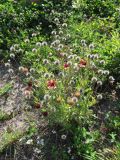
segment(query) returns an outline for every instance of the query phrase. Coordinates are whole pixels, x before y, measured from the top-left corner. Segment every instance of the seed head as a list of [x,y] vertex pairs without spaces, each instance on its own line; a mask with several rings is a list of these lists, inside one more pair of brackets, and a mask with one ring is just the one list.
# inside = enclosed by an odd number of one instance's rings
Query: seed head
[[94,77],[90,80],[93,82],[97,82],[97,78],[95,77]]
[[33,47],[32,52],[36,53],[38,51],[36,50],[38,49],[34,48]]
[[14,73],[13,69],[8,69],[8,71],[10,74]]
[[15,54],[11,53],[10,56],[10,58],[15,58]]
[[90,44],[89,47],[89,49],[93,50],[94,48],[94,44]]
[[29,43],[29,39],[25,39],[25,43]]
[[72,100],[75,104],[76,103],[78,102],[78,98],[77,97],[73,97]]
[[67,27],[67,23],[63,23],[62,26],[63,27]]
[[105,62],[106,61],[102,60],[101,59],[100,64],[105,64]]
[[100,95],[97,95],[97,99],[100,100],[103,98],[102,94],[98,94]]
[[5,63],[5,67],[10,67],[10,63]]
[[11,46],[10,49],[11,52],[15,52],[15,47],[13,46]]
[[44,96],[44,100],[47,101],[49,101],[51,97],[50,96],[49,94],[45,94]]
[[111,73],[107,70],[105,70],[104,73],[104,75],[109,75]]
[[55,65],[59,65],[60,63],[59,59],[58,61],[57,59],[54,63]]
[[110,76],[109,79],[111,81],[115,81],[114,77],[112,76]]
[[68,137],[66,135],[62,135],[61,138],[63,140],[64,140]]
[[102,86],[102,81],[97,81],[97,85]]
[[46,59],[44,59],[43,62],[43,64],[49,64],[49,61]]
[[102,70],[98,70],[98,74],[103,75],[104,73],[104,71]]
[[40,47],[42,45],[39,41],[38,43],[37,41],[36,46]]

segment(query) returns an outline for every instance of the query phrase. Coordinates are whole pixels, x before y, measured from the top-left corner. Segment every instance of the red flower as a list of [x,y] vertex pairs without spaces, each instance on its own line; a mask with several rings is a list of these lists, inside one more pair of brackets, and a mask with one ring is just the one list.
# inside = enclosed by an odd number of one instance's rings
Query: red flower
[[81,59],[79,65],[82,69],[83,68],[86,67],[87,63],[84,59]]
[[32,87],[32,81],[29,81],[28,84],[29,87]]
[[47,85],[48,89],[55,89],[56,87],[56,81],[54,80],[49,80],[48,82],[47,80]]
[[49,112],[46,111],[42,112],[42,115],[46,117],[47,115],[48,117],[48,113]]
[[67,63],[64,64],[64,69],[70,68],[68,67],[71,66]]
[[35,103],[34,107],[37,109],[41,108],[41,103]]

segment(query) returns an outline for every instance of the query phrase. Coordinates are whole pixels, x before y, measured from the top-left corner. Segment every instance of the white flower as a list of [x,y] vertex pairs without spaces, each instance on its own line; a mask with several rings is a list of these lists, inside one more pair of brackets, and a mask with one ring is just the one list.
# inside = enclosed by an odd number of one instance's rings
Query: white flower
[[49,78],[50,76],[50,74],[49,73],[45,73],[44,76],[45,78]]
[[33,47],[32,52],[37,52],[37,50],[38,49],[34,48]]
[[25,137],[21,137],[23,138],[19,139],[19,142],[22,142],[26,140]]
[[50,78],[54,78],[54,75],[52,74],[50,74]]
[[97,81],[97,84],[100,86],[102,86],[102,81]]
[[45,42],[44,40],[42,43],[42,46],[46,46],[47,44],[46,40]]
[[71,63],[73,62],[69,61],[66,63],[71,66],[73,64]]
[[15,50],[15,49],[12,45],[10,48],[11,53],[12,52],[16,51]]
[[56,18],[53,20],[58,23],[60,21],[58,20],[60,19]]
[[98,54],[95,54],[94,57],[96,59],[100,58],[99,57]]
[[109,79],[111,81],[115,81],[114,77],[112,76],[110,76]]
[[38,144],[42,145],[43,147],[44,143],[44,139],[40,139],[42,140],[38,140],[37,143]]
[[59,44],[58,48],[63,48],[64,47],[63,44]]
[[100,64],[105,64],[105,62],[106,61],[102,60],[101,59]]
[[58,76],[63,77],[64,75],[64,73],[63,72],[59,72]]
[[50,99],[50,95],[49,94],[45,94],[44,96],[44,100],[47,101]]
[[103,98],[102,94],[98,94],[100,95],[97,95],[97,99],[100,100]]
[[19,69],[19,71],[23,71],[24,69],[24,67],[20,66]]
[[63,31],[59,31],[59,34],[63,34]]
[[90,44],[89,47],[90,49],[94,49],[94,44]]
[[10,67],[10,63],[5,63],[5,67]]
[[71,153],[71,149],[72,148],[68,147],[68,151],[66,151],[70,154]]
[[60,44],[60,40],[56,40],[55,42],[56,44]]
[[34,151],[35,153],[40,154],[41,152],[41,150],[37,148],[35,148]]
[[13,73],[14,73],[13,69],[9,69],[8,72],[12,74]]
[[77,97],[73,97],[72,100],[75,104],[76,103],[78,102],[78,98]]
[[31,139],[30,139],[25,143],[28,144],[33,144],[33,140]]
[[61,37],[59,35],[55,35],[55,38],[58,39]]
[[35,71],[34,67],[33,69],[32,67],[30,70],[31,73],[34,73]]
[[65,140],[67,136],[66,135],[62,135],[61,138],[61,139]]
[[59,65],[60,63],[59,59],[58,61],[57,59],[54,63],[55,65]]
[[32,36],[33,37],[37,36],[37,34],[35,33],[33,33]]
[[85,40],[81,40],[81,43],[84,44],[87,42]]
[[50,52],[49,55],[50,56],[54,55]]
[[29,43],[29,39],[25,39],[25,41],[24,39],[25,43]]
[[38,42],[37,41],[36,46],[41,46],[41,44],[42,43]]
[[66,41],[66,37],[63,37],[62,40],[65,41]]
[[75,59],[76,61],[80,61],[80,57],[77,56]]
[[70,55],[69,54],[68,59],[70,59],[74,58],[74,55]]
[[11,58],[15,58],[15,54],[11,53],[10,56]]
[[51,34],[56,35],[56,31],[52,31]]
[[50,62],[46,59],[44,59],[43,62],[43,64],[48,64]]
[[18,51],[18,53],[23,53],[23,49],[20,48]]
[[19,46],[19,44],[16,44],[14,46],[17,50]]
[[104,71],[103,70],[98,70],[98,74],[102,74],[100,75],[104,74]]
[[51,133],[56,134],[56,131],[54,130],[51,131],[53,132]]
[[62,26],[63,27],[67,27],[67,23],[63,23]]
[[91,81],[94,82],[98,81],[97,80],[97,78],[96,77],[92,77]]
[[70,38],[70,34],[65,35],[69,38]]
[[105,75],[109,75],[111,73],[107,70],[105,70],[104,73]]

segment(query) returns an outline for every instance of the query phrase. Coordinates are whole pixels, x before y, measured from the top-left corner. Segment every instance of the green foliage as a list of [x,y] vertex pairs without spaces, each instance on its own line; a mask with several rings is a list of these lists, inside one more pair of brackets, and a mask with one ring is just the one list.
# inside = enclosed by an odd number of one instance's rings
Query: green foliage
[[92,18],[97,16],[102,17],[111,17],[114,13],[115,12],[117,7],[120,3],[118,0],[105,0],[107,1],[99,0],[73,0],[73,7],[77,10],[79,10],[83,12],[86,16],[90,18],[91,16]]
[[[22,91],[26,99],[30,99],[33,108],[38,110],[41,116],[48,120],[50,126],[58,125],[62,127],[60,133],[67,133],[70,137],[70,142],[67,143],[72,146],[72,151],[69,155],[63,147],[59,152],[55,145],[52,148],[52,158],[55,160],[60,151],[62,159],[67,160],[73,154],[76,159],[86,159],[95,160],[105,158],[110,158],[113,157],[105,154],[104,143],[107,146],[111,145],[116,146],[116,141],[120,139],[117,135],[120,129],[120,119],[117,112],[115,115],[104,113],[107,115],[101,114],[101,107],[98,112],[96,108],[102,98],[108,98],[114,100],[111,93],[104,93],[104,86],[106,85],[106,81],[113,87],[114,81],[118,81],[120,77],[120,52],[120,38],[119,34],[120,30],[119,24],[120,22],[119,1],[108,0],[104,1],[100,0],[64,0],[60,1],[54,0],[32,1],[22,1],[15,3],[15,1],[9,0],[2,0],[0,6],[0,44],[1,46],[0,57],[5,58],[9,58],[10,68],[12,63],[18,65],[17,71],[20,81],[24,83],[25,88]],[[28,134],[28,138],[33,136],[37,131],[35,123],[31,123],[31,127],[27,133]],[[0,96],[7,94],[12,87],[8,84],[0,89]],[[119,143],[113,150],[112,154],[115,158],[119,156]],[[118,100],[114,109],[115,111],[119,112],[119,100]],[[109,74],[117,77],[111,83]],[[109,127],[109,132],[106,127],[101,127],[102,123],[103,120],[104,125]],[[0,113],[0,119],[4,119],[4,115]],[[107,145],[104,141],[104,137],[109,141]],[[97,115],[103,115],[102,119]],[[103,150],[103,156],[100,155]]]
[[7,84],[5,85],[1,88],[0,89],[0,96],[2,96],[6,94],[12,89],[12,85],[11,84]]

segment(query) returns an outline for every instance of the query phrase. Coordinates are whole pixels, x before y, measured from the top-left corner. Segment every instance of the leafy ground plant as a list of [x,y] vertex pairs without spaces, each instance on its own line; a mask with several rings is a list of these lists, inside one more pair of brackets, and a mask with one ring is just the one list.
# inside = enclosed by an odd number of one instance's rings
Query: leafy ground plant
[[[48,35],[41,35],[41,32],[46,21],[43,20],[43,24],[37,21],[36,26],[23,34],[22,40],[12,43],[9,52],[9,59],[5,64],[7,74],[12,84],[17,84],[16,87],[21,94],[23,98],[30,106],[29,111],[34,112],[36,118],[38,131],[34,128],[29,132],[25,139],[19,141],[21,145],[26,145],[38,160],[41,159],[65,160],[76,159],[91,160],[116,158],[119,154],[118,150],[119,144],[115,142],[119,141],[119,136],[118,134],[120,129],[119,122],[119,86],[118,77],[119,62],[115,61],[113,62],[113,58],[119,58],[119,30],[115,22],[115,18],[113,18],[116,4],[112,4],[112,1],[101,2],[101,1],[92,2],[84,1],[79,5],[83,7],[80,9],[80,15],[78,15],[79,11],[75,6],[75,3],[79,3],[79,1],[73,3],[73,12],[69,13],[66,11],[62,13],[57,9],[59,5],[54,2],[48,3],[45,1],[41,8],[41,4],[33,2],[29,9],[37,13],[43,9],[45,18],[47,19],[47,31],[50,31]],[[113,75],[113,70],[110,66],[117,68],[116,74],[118,79]],[[27,159],[33,158],[32,155],[23,153],[22,158],[27,155]],[[95,9],[106,8],[102,13]],[[63,19],[63,17],[71,16],[67,19]],[[85,12],[89,11],[91,17]],[[41,132],[40,128],[42,128],[45,132]],[[55,9],[52,4],[56,4]],[[50,154],[49,158],[47,158],[47,154]],[[49,152],[48,150],[46,146],[49,146]],[[52,142],[48,140],[52,138]],[[33,133],[35,130],[36,134]]]

